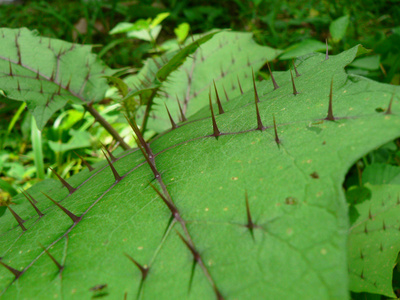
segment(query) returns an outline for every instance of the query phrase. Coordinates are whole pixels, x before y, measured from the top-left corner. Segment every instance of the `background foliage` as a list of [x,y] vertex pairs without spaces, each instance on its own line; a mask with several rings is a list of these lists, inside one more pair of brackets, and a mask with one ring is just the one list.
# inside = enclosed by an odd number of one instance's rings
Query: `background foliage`
[[[347,73],[365,76],[384,83],[400,85],[400,6],[394,1],[266,1],[261,0],[217,2],[211,6],[208,1],[145,1],[133,2],[97,0],[57,1],[17,1],[9,5],[0,4],[0,26],[15,28],[24,27],[37,30],[41,35],[68,41],[94,45],[93,50],[111,68],[118,71],[127,82],[131,82],[153,58],[161,58],[165,50],[177,49],[191,42],[190,34],[202,34],[216,28],[227,28],[252,33],[259,46],[275,49],[275,54],[270,57],[272,70],[288,70],[292,58],[314,51],[325,51],[325,39],[330,44],[330,54],[337,54],[360,43],[372,51],[367,55],[355,60],[347,69]],[[118,153],[121,149],[115,145],[111,136],[82,106],[70,103],[50,117],[49,122],[42,131],[38,131],[26,104],[0,97],[0,201],[8,201],[21,187],[26,188],[44,178],[52,177],[47,167],[55,167],[64,178],[81,171],[83,165],[77,154],[87,157],[91,163],[101,160],[100,143],[108,145]],[[344,188],[353,213],[365,213],[358,203],[367,198],[370,189],[379,189],[378,185],[396,182],[400,167],[400,140],[395,140],[366,155],[352,167],[346,177]],[[94,105],[101,114],[132,147],[134,143],[121,112],[134,116],[142,99],[125,97],[121,102],[121,85],[113,81],[114,87],[109,89],[106,98]],[[162,126],[150,124],[150,129],[144,133],[149,137],[162,130]],[[400,288],[400,275],[395,267],[393,285],[395,292]],[[257,79],[269,79],[267,66],[263,67],[257,74]],[[358,294],[353,297],[373,297],[365,294]]]

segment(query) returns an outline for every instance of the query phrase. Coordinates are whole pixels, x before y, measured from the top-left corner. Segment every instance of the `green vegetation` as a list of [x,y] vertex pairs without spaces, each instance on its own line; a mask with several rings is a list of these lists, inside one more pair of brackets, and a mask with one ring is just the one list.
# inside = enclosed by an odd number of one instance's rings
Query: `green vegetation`
[[[398,208],[400,204],[400,121],[399,117],[400,43],[400,9],[387,3],[368,2],[369,10],[360,9],[361,3],[290,2],[237,1],[212,7],[203,2],[143,1],[137,4],[114,1],[55,1],[51,5],[37,0],[21,5],[1,5],[0,54],[0,200],[1,248],[0,288],[3,298],[63,298],[194,299],[268,298],[273,299],[394,299],[400,288],[400,273],[397,266],[400,243]],[[57,179],[66,177],[65,188]]]

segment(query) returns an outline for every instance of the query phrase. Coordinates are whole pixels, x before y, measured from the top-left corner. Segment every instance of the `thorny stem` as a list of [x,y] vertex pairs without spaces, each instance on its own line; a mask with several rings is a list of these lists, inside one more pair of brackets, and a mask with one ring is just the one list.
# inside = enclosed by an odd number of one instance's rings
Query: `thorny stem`
[[155,96],[158,91],[158,88],[155,89],[154,88],[151,95],[150,95],[148,103],[147,102],[145,113],[143,119],[141,129],[141,131],[142,135],[145,131],[147,126],[147,123],[150,113],[153,102],[153,100]]
[[111,125],[111,124],[107,122],[91,104],[89,104],[85,106],[86,110],[94,117],[96,121],[100,123],[112,136],[116,141],[118,141],[121,146],[124,150],[127,150],[131,148],[129,146],[118,133]]

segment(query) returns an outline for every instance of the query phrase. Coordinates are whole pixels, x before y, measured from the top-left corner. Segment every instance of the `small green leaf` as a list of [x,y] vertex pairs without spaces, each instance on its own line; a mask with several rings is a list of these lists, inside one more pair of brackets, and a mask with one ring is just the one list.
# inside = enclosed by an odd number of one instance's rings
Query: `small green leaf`
[[190,30],[190,26],[189,24],[185,22],[186,23],[181,23],[178,27],[174,29],[174,32],[177,37],[178,42],[181,43],[185,40],[188,35],[188,34]]
[[356,60],[349,65],[349,66],[357,68],[359,68],[367,70],[378,70],[380,67],[380,55],[376,55],[372,56],[369,56],[356,59]]
[[49,141],[49,147],[55,152],[63,152],[75,149],[83,148],[88,147],[91,145],[90,140],[91,140],[91,136],[89,132],[85,131],[77,131],[73,129],[70,129],[69,133],[72,137],[71,138],[67,143],[63,143],[59,142]]
[[347,28],[349,24],[349,21],[350,19],[348,15],[344,16],[343,16],[333,21],[332,22],[330,25],[330,31],[333,41],[336,43],[343,39],[344,35],[345,36]]
[[156,40],[160,32],[162,27],[161,25],[158,25],[153,28],[149,29],[151,30],[146,29],[131,31],[130,30],[127,34],[127,37],[140,39],[146,41],[151,41]]
[[170,15],[170,13],[168,12],[166,13],[162,13],[157,15],[151,23],[150,26],[150,28],[154,28],[159,25],[162,21]]
[[[326,50],[326,44],[319,41],[314,40],[310,39],[308,39],[293,45],[286,49],[284,53],[279,57],[279,59],[284,60],[295,58],[314,52],[322,51]],[[331,49],[330,45],[327,49]]]

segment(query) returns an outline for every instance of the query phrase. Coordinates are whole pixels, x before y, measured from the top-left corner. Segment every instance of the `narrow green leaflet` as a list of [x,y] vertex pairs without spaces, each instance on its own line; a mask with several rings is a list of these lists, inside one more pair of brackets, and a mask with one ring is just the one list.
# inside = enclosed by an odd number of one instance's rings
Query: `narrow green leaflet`
[[397,259],[400,248],[400,185],[372,185],[368,184],[365,186],[372,191],[372,198],[354,206],[359,214],[358,218],[351,226],[349,232],[349,248],[348,252],[349,260],[350,287],[353,292],[366,292],[384,295],[390,297],[395,297],[392,288],[392,279],[393,269],[397,262]]
[[[376,111],[377,106],[387,109],[394,87],[346,73],[344,69],[363,49],[358,46],[326,60],[324,54],[316,53],[297,59],[295,63],[300,76],[293,79],[298,93],[294,93],[290,71],[274,73],[279,88],[275,89],[270,80],[257,83],[258,103],[253,89],[222,103],[224,111],[220,113],[217,104],[213,106],[214,122],[209,107],[202,108],[186,122],[143,145],[145,156],[137,148],[126,151],[113,162],[117,175],[106,162],[97,164],[94,171],[84,171],[68,179],[68,183],[77,190],[69,191],[58,182],[46,181],[28,190],[45,216],[40,217],[29,202],[21,195],[14,198],[12,208],[25,222],[20,227],[8,208],[0,220],[0,251],[1,263],[18,271],[14,273],[0,265],[0,293],[4,298],[71,299],[88,299],[96,296],[100,288],[111,299],[261,299],[347,299],[349,291],[348,256],[347,242],[349,229],[348,210],[342,187],[345,175],[355,161],[373,149],[400,136],[400,88],[396,86],[391,115]],[[68,215],[46,196],[42,192],[75,215]],[[40,242],[61,266],[62,271],[41,247]],[[332,79],[332,115],[328,110]],[[253,83],[250,76],[241,83],[251,87]],[[383,223],[377,221],[376,228],[383,228]]]
[[34,32],[25,28],[15,29],[1,28],[0,33],[0,90],[9,98],[16,100],[25,101],[36,120],[38,127],[41,131],[54,112],[62,108],[68,102],[84,105],[102,100],[108,87],[107,80],[101,76],[111,75],[112,71],[91,52],[91,46],[78,45],[63,41],[39,36]]
[[335,20],[331,23],[329,28],[333,41],[336,43],[343,39],[346,33],[346,31],[350,22],[350,17],[347,15],[339,18]]

